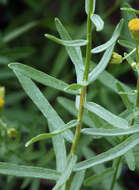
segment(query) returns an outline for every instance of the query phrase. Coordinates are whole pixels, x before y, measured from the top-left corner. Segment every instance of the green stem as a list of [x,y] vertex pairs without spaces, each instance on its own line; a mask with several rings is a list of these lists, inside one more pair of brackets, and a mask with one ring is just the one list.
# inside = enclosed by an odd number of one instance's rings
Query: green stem
[[[91,52],[91,47],[92,39],[91,35],[92,27],[90,16],[91,17],[93,6],[93,1],[91,0],[89,2],[89,10],[87,20],[87,39],[88,43],[86,49],[86,61],[84,73],[83,77],[83,81],[87,81],[88,79],[88,75],[90,66]],[[84,109],[84,105],[86,92],[86,87],[83,87],[81,92],[80,101],[79,109],[78,114],[78,120],[80,124],[76,127],[76,130],[74,139],[71,149],[71,153],[72,155],[75,154],[76,149],[79,139],[81,130],[82,122],[83,113]]]
[[117,160],[115,168],[115,170],[112,181],[110,188],[110,190],[114,190],[114,188],[116,181],[118,170],[120,165],[121,159],[121,158],[120,156]]
[[[87,81],[88,79],[89,70],[90,66],[91,52],[92,36],[91,38],[92,26],[91,20],[90,18],[92,13],[93,7],[93,0],[89,0],[89,9],[87,19],[87,39],[88,43],[86,49],[86,60],[84,73],[83,77],[83,81]],[[76,128],[75,136],[72,144],[71,151],[70,153],[73,155],[75,154],[78,143],[80,136],[82,124],[82,120],[83,116],[84,106],[86,94],[86,87],[83,87],[81,91],[80,99],[80,103],[78,113],[78,118],[79,124]],[[66,190],[69,190],[71,185],[72,177],[72,175],[71,175],[68,180],[66,184]]]

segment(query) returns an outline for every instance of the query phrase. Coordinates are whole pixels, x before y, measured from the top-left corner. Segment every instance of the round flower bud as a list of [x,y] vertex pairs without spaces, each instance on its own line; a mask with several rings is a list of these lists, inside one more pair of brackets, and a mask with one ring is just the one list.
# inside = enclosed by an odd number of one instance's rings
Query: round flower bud
[[136,68],[137,64],[136,62],[132,62],[131,65],[132,68]]
[[139,41],[139,18],[135,18],[135,19],[130,20],[128,24],[129,29],[131,33],[133,39],[137,41]]
[[123,58],[122,57],[122,56],[115,52],[113,52],[111,57],[110,64],[118,64],[122,63]]
[[11,128],[9,129],[8,129],[7,133],[9,137],[16,137],[17,132],[15,128]]

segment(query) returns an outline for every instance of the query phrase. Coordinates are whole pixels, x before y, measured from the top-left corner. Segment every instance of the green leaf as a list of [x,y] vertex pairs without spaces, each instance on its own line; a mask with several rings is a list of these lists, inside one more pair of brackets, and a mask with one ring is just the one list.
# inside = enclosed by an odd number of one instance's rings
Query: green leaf
[[62,40],[55,37],[49,34],[45,34],[45,37],[61,45],[72,47],[84,46],[87,45],[87,40],[81,40],[83,39],[79,40]]
[[63,170],[62,174],[56,184],[54,188],[52,189],[55,190],[59,190],[62,186],[63,185],[64,185],[70,176],[73,170],[73,166],[74,167],[77,160],[77,156],[75,155],[71,156],[70,156],[67,161],[67,167],[66,165],[64,172]]
[[9,67],[17,72],[23,73],[21,74],[26,76],[46,86],[48,86],[56,89],[59,90],[72,94],[79,94],[79,91],[71,90],[65,90],[69,85],[62,81],[55,78],[33,68],[23,64],[19,63],[13,63],[9,64]]
[[[125,92],[124,88],[121,85],[120,83],[116,83],[117,88],[119,92],[119,94],[121,97],[124,104],[127,107],[127,109],[132,109],[133,108],[133,104],[130,102],[130,100],[129,100],[128,95]],[[121,94],[120,92],[122,92]],[[122,94],[122,93],[124,93]]]
[[[85,0],[85,8],[86,14],[88,14],[89,8],[89,0]],[[91,0],[93,1],[93,5],[92,14],[94,14],[96,5],[96,0]]]
[[75,120],[73,120],[68,123],[64,125],[66,126],[63,126],[63,127],[56,130],[51,133],[46,133],[38,135],[35,137],[34,137],[27,142],[25,146],[27,147],[28,146],[34,143],[35,142],[42,140],[47,139],[60,134],[67,130],[68,129],[69,129],[78,125],[80,123]]
[[99,136],[121,136],[125,135],[134,134],[139,132],[139,128],[137,124],[127,129],[112,129],[96,128],[86,128],[82,129],[82,132],[83,134]]
[[139,134],[135,134],[129,137],[124,141],[113,148],[112,148],[107,151],[87,160],[77,163],[74,169],[74,171],[78,171],[86,169],[102,163],[112,160],[123,155],[128,151],[134,147],[139,143]]
[[11,175],[19,177],[24,177],[39,178],[44,179],[57,180],[59,178],[60,174],[60,173],[54,170],[48,169],[43,168],[39,167],[25,166],[13,164],[5,162],[0,162],[0,174],[9,175]]
[[76,173],[72,181],[70,190],[80,190],[82,184],[84,179],[85,174],[85,170],[77,172]]
[[36,21],[32,21],[34,22],[31,22],[14,30],[15,31],[12,31],[3,37],[3,42],[6,43],[10,42],[24,33],[28,31],[37,25],[39,23]]
[[108,48],[104,54],[101,60],[97,66],[89,73],[88,81],[88,85],[89,84],[96,80],[103,71],[104,71],[108,64],[111,58],[111,57],[114,47],[115,44],[114,44]]
[[124,8],[124,7],[120,9],[123,11],[132,12],[138,14],[139,14],[139,10],[138,10],[131,8]]
[[[65,125],[61,118],[59,116],[49,103],[45,97],[43,95],[39,89],[31,79],[23,75],[18,71],[18,73],[14,68],[13,70],[21,84],[25,91],[35,104],[46,118],[54,127],[55,125],[55,129],[59,129],[57,128],[62,127]],[[73,138],[73,135],[71,131],[67,130],[67,131],[63,133],[64,137],[69,141],[72,142]]]
[[109,123],[114,126],[118,128],[128,128],[128,122],[124,119],[117,116],[113,114],[104,108],[97,104],[93,102],[86,102],[85,104],[85,108],[91,112],[92,112]]
[[95,184],[102,183],[106,178],[110,178],[113,174],[114,173],[114,169],[112,168],[108,168],[110,169],[107,169],[100,173],[89,177],[86,179],[85,178],[84,185],[87,186],[91,186]]
[[[77,76],[77,82],[80,83],[82,81],[84,68],[82,56],[80,47],[66,47],[66,50],[69,56],[75,67],[76,72]],[[61,38],[64,40],[72,40],[70,36],[65,28],[58,18],[55,19],[56,26]]]
[[137,46],[133,43],[129,41],[125,40],[118,40],[118,43],[122,46],[126,48],[133,49]]
[[78,90],[84,87],[83,85],[74,83],[75,84],[72,84],[65,88],[65,90]]
[[119,38],[123,25],[124,20],[122,18],[120,22],[118,25],[117,25],[115,30],[110,40],[105,43],[104,44],[97,47],[91,50],[92,53],[99,53],[105,50],[110,47],[113,43],[115,43],[118,38]]
[[127,152],[126,153],[124,156],[128,165],[128,166],[131,171],[135,171],[135,159],[134,155],[133,150],[130,150]]
[[103,30],[104,26],[104,22],[100,16],[96,14],[92,14],[91,17],[91,19],[96,28],[96,32],[97,30],[98,32]]

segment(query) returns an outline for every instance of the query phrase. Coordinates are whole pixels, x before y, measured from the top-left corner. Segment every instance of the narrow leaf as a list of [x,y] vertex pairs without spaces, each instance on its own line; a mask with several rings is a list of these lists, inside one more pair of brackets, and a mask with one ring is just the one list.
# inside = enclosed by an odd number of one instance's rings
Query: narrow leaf
[[44,179],[57,180],[59,178],[60,174],[60,173],[54,170],[48,169],[43,168],[39,167],[25,166],[13,164],[5,162],[0,162],[0,174],[9,175],[11,175],[19,177],[26,177],[37,178]]
[[70,190],[80,190],[82,184],[84,179],[85,174],[85,170],[77,172],[76,173],[72,181]]
[[139,14],[139,10],[138,10],[131,8],[124,8],[124,7],[120,9],[123,11],[132,12],[138,14]]
[[97,104],[92,102],[89,102],[85,103],[85,108],[91,112],[92,112],[97,115],[101,118],[103,119],[112,125],[118,128],[128,128],[128,122],[124,119],[117,116],[113,114],[104,108]]
[[119,38],[123,25],[124,20],[122,18],[120,22],[118,25],[117,25],[115,30],[110,40],[105,43],[104,44],[97,47],[91,50],[93,51],[90,52],[94,53],[98,53],[103,51],[110,47],[113,43],[115,43],[118,38]]
[[[85,0],[85,8],[86,14],[88,14],[89,8],[89,0]],[[96,0],[90,0],[93,1],[93,8],[91,12],[93,13],[91,14],[94,14],[96,5]]]
[[96,27],[96,31],[100,31],[103,30],[104,26],[104,22],[100,16],[96,14],[92,14],[91,16],[91,20],[95,26]]
[[51,133],[46,133],[38,135],[35,137],[34,137],[27,142],[25,146],[27,147],[28,146],[34,143],[35,142],[42,140],[47,139],[60,134],[67,130],[68,129],[69,129],[78,125],[79,123],[75,120],[71,121],[68,123],[64,125],[66,126],[63,126],[63,127],[56,130]]
[[114,44],[108,48],[104,54],[101,60],[97,66],[95,67],[91,73],[89,73],[88,84],[89,84],[97,79],[102,72],[104,71],[108,64],[111,58],[111,57],[114,47],[115,44]]
[[72,47],[83,46],[87,45],[87,40],[62,40],[55,37],[49,34],[45,34],[45,37],[61,45]]
[[82,132],[83,134],[101,136],[120,136],[134,134],[139,132],[139,126],[137,125],[135,125],[127,129],[112,129],[96,128],[86,128],[82,129]]
[[[57,128],[62,127],[65,125],[61,118],[59,116],[49,103],[47,100],[43,95],[39,89],[32,80],[25,76],[24,76],[19,72],[13,69],[13,70],[21,84],[24,89],[28,95],[39,109],[49,122],[54,126],[55,126],[55,129],[59,129]],[[69,130],[63,133],[63,134],[66,139],[71,142],[72,142],[73,138],[73,134]]]
[[10,66],[9,67],[15,71],[18,72],[22,73],[22,75],[26,75],[25,76],[30,78],[46,86],[49,86],[58,90],[59,90],[72,94],[79,94],[79,91],[71,90],[65,90],[69,85],[62,81],[55,78],[33,68],[23,64],[19,63],[12,63],[8,65]]
[[137,46],[133,43],[129,41],[123,40],[118,40],[118,43],[122,46],[126,48],[133,49]]
[[[66,47],[66,50],[69,56],[75,67],[76,72],[77,76],[77,81],[79,84],[82,80],[84,68],[82,56],[80,47]],[[55,20],[56,26],[61,38],[64,40],[72,40],[70,36],[67,31],[63,25],[60,21],[60,20],[56,18]]]
[[75,155],[71,156],[70,156],[67,162],[67,167],[66,165],[65,169],[57,182],[54,188],[52,189],[55,190],[59,190],[60,187],[65,184],[72,172],[73,168],[74,167],[77,160],[77,156]]
[[136,135],[133,135],[129,137],[124,141],[113,148],[112,148],[109,150],[96,156],[94,156],[94,157],[84,161],[77,163],[74,169],[74,171],[78,171],[86,169],[102,163],[112,160],[123,155],[128,151],[136,146],[139,142],[139,134],[134,134]]
[[128,165],[128,166],[131,171],[135,171],[135,159],[133,150],[129,150],[124,156]]

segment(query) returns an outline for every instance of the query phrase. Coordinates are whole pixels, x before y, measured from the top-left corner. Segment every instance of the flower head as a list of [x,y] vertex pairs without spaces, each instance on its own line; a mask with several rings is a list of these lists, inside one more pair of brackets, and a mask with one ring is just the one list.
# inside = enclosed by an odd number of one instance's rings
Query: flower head
[[139,41],[139,18],[135,18],[135,19],[130,20],[128,24],[128,26],[134,40],[135,39],[137,41]]
[[122,63],[123,58],[122,57],[122,56],[115,52],[113,52],[111,57],[110,64],[118,64]]

